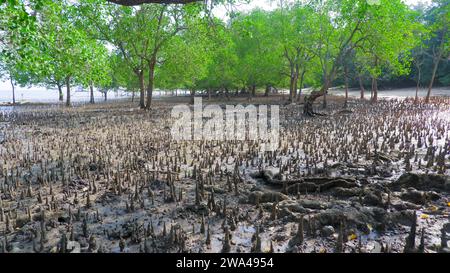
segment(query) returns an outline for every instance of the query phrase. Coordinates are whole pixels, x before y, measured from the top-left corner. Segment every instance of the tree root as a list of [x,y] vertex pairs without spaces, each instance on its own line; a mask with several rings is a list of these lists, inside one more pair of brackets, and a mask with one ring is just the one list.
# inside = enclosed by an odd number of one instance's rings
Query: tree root
[[329,116],[326,114],[315,112],[311,110],[312,111],[304,111],[304,115],[308,117],[324,116]]
[[326,192],[335,188],[351,188],[358,187],[358,184],[354,181],[346,180],[342,178],[337,178],[335,179],[324,183],[320,181],[308,182],[298,183],[287,187],[286,192],[291,194],[311,192],[320,192],[318,193]]
[[252,176],[256,178],[262,179],[265,183],[273,186],[282,187],[284,192],[294,194],[300,192],[302,193],[307,192],[324,192],[338,187],[343,188],[351,188],[358,187],[358,183],[357,183],[355,178],[331,177],[307,177],[299,179],[293,180],[285,180],[273,179],[266,171],[262,171]]

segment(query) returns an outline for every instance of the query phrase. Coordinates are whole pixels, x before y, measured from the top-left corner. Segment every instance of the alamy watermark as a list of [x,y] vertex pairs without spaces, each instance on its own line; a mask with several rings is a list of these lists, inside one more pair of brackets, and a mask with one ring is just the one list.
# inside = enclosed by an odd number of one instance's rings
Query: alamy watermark
[[224,110],[221,106],[212,104],[203,108],[202,98],[194,98],[193,112],[188,105],[177,105],[172,110],[171,116],[174,121],[171,130],[172,139],[176,141],[199,141],[203,140],[208,141],[258,141],[261,145],[261,150],[266,151],[274,151],[278,148],[280,135],[279,105],[270,105],[270,113],[268,105],[249,105],[245,106],[241,105],[226,105]]

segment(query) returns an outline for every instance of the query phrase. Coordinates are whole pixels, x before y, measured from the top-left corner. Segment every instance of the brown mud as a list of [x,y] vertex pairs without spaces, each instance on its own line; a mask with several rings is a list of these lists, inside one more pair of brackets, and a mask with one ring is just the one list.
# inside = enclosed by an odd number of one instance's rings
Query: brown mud
[[[157,100],[151,112],[144,112],[128,102],[118,102],[70,108],[46,105],[17,107],[0,115],[0,252],[302,252],[450,252],[447,242],[450,231],[450,98],[436,98],[428,105],[405,100],[382,101],[376,104],[354,100],[343,110],[342,98],[331,99],[323,117],[305,118],[301,105],[286,105],[282,97],[253,99],[252,104],[280,103],[281,128],[279,149],[275,152],[260,152],[262,142],[248,141],[175,142],[171,140],[170,130],[171,126],[170,111],[176,103],[189,103],[190,98],[179,98]],[[215,100],[219,104],[250,103],[244,100]]]

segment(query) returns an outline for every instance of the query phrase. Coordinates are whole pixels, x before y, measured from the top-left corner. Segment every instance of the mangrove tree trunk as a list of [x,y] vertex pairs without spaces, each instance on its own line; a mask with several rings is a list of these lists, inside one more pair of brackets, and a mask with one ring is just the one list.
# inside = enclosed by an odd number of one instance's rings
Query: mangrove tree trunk
[[67,77],[66,80],[66,106],[69,107],[71,106],[71,102],[70,85],[70,77]]
[[94,93],[94,88],[92,83],[91,82],[89,86],[90,90],[90,102],[91,104],[95,104]]

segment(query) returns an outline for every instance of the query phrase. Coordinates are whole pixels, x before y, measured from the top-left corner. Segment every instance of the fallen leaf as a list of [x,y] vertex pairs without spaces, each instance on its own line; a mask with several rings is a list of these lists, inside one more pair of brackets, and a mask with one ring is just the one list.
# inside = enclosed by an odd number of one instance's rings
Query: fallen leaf
[[420,218],[423,219],[429,219],[429,215],[425,214],[421,214]]
[[352,241],[357,239],[358,238],[356,234],[352,234],[348,236],[348,241]]

